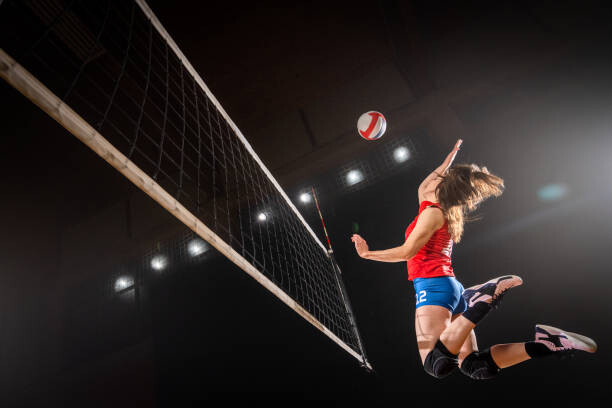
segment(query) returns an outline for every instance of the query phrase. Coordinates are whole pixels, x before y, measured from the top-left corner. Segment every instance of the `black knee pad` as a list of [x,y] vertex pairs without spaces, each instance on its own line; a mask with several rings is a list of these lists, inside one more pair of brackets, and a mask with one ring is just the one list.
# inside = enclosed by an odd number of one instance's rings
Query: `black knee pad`
[[454,369],[458,367],[458,355],[450,353],[442,343],[438,340],[434,348],[427,356],[424,362],[424,368],[427,373],[436,378],[443,378],[449,375]]
[[460,368],[461,372],[473,379],[489,379],[498,375],[500,369],[491,357],[490,349],[479,352],[474,352],[467,356],[463,361]]

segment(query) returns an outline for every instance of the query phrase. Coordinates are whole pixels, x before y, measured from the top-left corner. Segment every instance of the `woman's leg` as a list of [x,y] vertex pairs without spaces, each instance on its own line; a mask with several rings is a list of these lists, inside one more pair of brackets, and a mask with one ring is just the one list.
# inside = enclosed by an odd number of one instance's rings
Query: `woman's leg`
[[504,368],[512,366],[532,358],[544,357],[556,353],[561,354],[574,351],[582,351],[592,353],[596,352],[597,346],[595,341],[583,335],[544,325],[536,325],[536,332],[534,341],[520,343],[500,344],[491,347],[491,354],[493,359],[500,368]]
[[[490,349],[478,351],[474,329],[478,322],[487,315],[490,310],[494,308],[507,290],[522,283],[521,278],[513,275],[509,275],[493,279],[483,284],[475,286],[463,291],[462,296],[462,302],[456,308],[464,313],[453,316],[452,323],[440,334],[440,344],[450,355],[454,355],[458,358],[461,371],[467,376],[480,379],[491,378],[499,373],[500,368],[494,360]],[[501,357],[505,359],[506,354],[502,349]]]
[[417,308],[415,312],[415,328],[418,348],[423,365],[427,356],[433,349],[441,334],[451,323],[451,312],[445,307],[434,305],[425,305]]
[[493,360],[500,369],[506,368],[518,364],[531,358],[527,352],[525,346],[526,343],[511,343],[509,344],[500,344],[492,346],[490,349],[491,356]]
[[562,355],[569,352],[580,351],[592,353],[596,352],[597,348],[595,341],[583,335],[544,325],[536,325],[536,333],[534,341],[520,343],[498,344],[482,352],[475,352],[465,357],[461,366],[462,372],[474,379],[486,379],[491,378],[498,374],[501,369],[509,367],[530,359],[555,355]]
[[469,288],[463,292],[462,296],[466,303],[467,309],[463,314],[455,318],[449,326],[440,334],[440,341],[451,354],[459,354],[461,348],[473,331],[474,327],[497,305],[506,291],[511,288],[521,285],[523,280],[519,277],[514,275],[506,275],[491,280],[483,284]]
[[[461,347],[458,355],[460,371],[464,374],[472,378],[478,379],[491,378],[498,374],[500,369],[505,367],[498,366],[497,362],[491,359],[491,350],[489,349],[480,352],[478,349],[475,332],[471,329],[464,343]],[[504,362],[509,358],[512,358],[510,354],[513,351],[500,349],[501,353],[500,356]],[[454,321],[461,318],[461,314],[453,316],[452,320]]]
[[[461,346],[458,357],[459,361],[459,367],[465,358],[469,355],[473,353],[478,351],[478,347],[476,337],[474,330],[471,330],[462,346]],[[462,315],[458,314],[452,317],[452,321],[454,321]]]
[[455,354],[459,354],[463,346],[466,342],[473,331],[475,324],[461,315],[458,315],[452,322],[440,335],[440,340],[451,353]]
[[451,311],[445,307],[436,305],[424,305],[416,309],[415,316],[415,324],[419,351],[423,365],[424,370],[433,377],[440,378],[445,377],[458,367],[458,360],[457,356],[449,352],[439,339],[440,334],[450,325],[451,319]]

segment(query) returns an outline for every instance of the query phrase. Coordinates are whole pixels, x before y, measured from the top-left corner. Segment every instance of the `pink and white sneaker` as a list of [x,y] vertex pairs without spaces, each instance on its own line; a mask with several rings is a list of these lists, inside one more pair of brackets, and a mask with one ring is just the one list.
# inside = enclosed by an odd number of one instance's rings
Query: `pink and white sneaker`
[[507,291],[512,288],[521,285],[523,282],[519,276],[513,275],[507,275],[492,279],[482,284],[474,286],[463,291],[462,296],[466,304],[466,309],[463,313],[463,317],[469,320],[475,324],[478,324],[492,309],[497,308],[502,298]]
[[467,307],[470,308],[479,302],[484,302],[493,306],[497,305],[505,292],[511,288],[521,285],[523,281],[519,276],[513,275],[506,275],[489,280],[485,283],[468,288],[463,293],[463,297],[467,303]]
[[537,324],[536,327],[535,342],[543,344],[552,352],[568,352],[574,350],[579,350],[591,353],[594,353],[597,349],[597,343],[592,339],[582,335],[562,330],[551,326],[541,325]]

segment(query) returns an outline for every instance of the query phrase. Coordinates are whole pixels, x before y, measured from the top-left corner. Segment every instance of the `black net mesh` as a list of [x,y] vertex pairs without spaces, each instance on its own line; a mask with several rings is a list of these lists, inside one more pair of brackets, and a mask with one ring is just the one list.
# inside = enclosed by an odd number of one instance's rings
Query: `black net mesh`
[[104,1],[50,0],[25,1],[9,0],[0,5],[0,39],[2,48],[96,129],[119,150],[156,181],[235,250],[357,353],[361,354],[359,339],[330,259],[208,96],[137,4],[126,0]]

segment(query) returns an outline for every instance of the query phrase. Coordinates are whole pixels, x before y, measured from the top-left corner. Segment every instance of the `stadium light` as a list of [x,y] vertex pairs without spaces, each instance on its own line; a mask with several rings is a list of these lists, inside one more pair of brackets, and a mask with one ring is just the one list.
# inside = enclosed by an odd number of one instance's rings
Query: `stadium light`
[[265,222],[266,221],[268,217],[266,213],[262,212],[260,212],[257,217],[258,221],[263,222]]
[[159,271],[160,271],[166,268],[168,263],[168,259],[165,256],[161,255],[157,255],[151,259],[151,266],[154,270]]
[[409,159],[410,157],[410,152],[407,147],[401,146],[399,147],[398,147],[394,150],[393,155],[394,158],[397,163],[401,163]]
[[115,282],[114,287],[115,292],[120,292],[126,289],[130,288],[134,286],[134,279],[130,276],[122,276],[118,278],[117,278]]
[[303,203],[306,204],[310,203],[312,201],[312,197],[311,194],[304,192],[299,196],[299,200]]
[[208,246],[203,240],[199,239],[193,239],[188,243],[187,248],[189,254],[193,257],[199,256],[200,255],[208,250]]
[[348,172],[346,176],[346,180],[349,186],[355,185],[356,184],[362,181],[364,177],[362,172],[358,170],[352,170]]

